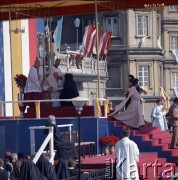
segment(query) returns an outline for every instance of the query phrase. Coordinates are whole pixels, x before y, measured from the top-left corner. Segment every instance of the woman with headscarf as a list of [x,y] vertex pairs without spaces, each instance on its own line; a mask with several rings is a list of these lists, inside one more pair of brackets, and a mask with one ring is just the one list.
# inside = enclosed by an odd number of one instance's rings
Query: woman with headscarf
[[[127,125],[135,128],[139,128],[139,126],[141,126],[145,124],[143,118],[143,108],[141,102],[141,94],[137,91],[138,83],[138,79],[135,78],[132,83],[132,88],[131,86],[128,90],[129,93],[127,98],[118,105],[115,107],[115,111],[113,113],[109,114],[109,116],[113,116],[116,120],[118,120]],[[129,98],[131,98],[131,101],[126,110],[122,112],[119,112],[120,110],[124,108],[125,105]]]
[[[65,74],[65,79],[63,88],[60,95],[60,99],[69,99],[74,98],[79,96],[79,95],[75,81],[73,79],[73,75],[69,73]],[[72,102],[61,102],[61,106],[73,106]]]

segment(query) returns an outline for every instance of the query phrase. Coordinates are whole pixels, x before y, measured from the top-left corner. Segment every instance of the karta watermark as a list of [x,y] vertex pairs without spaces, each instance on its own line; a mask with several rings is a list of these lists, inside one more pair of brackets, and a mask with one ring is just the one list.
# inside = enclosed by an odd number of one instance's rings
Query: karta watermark
[[[117,174],[118,173],[124,178],[130,177],[133,179],[135,178],[136,180],[136,172],[138,175],[142,175],[143,180],[144,179],[148,179],[148,175],[149,177],[151,172],[152,173],[151,176],[155,178],[156,179],[160,179],[158,178],[163,177],[166,179],[170,179],[175,173],[175,164],[173,163],[162,163],[158,162],[158,159],[155,159],[155,162],[149,163],[149,162],[139,165],[132,163],[130,165],[128,169],[130,170],[126,172],[125,170],[128,163],[126,158],[122,159],[116,165],[114,160],[111,158],[107,158],[106,160],[105,158],[106,174],[106,178],[113,178],[114,176],[114,171],[115,169]],[[138,174],[137,172],[138,170]]]
[[114,163],[112,158],[106,158],[105,161],[105,165],[106,169],[105,176],[107,179],[112,179],[114,175],[114,171],[113,173],[114,167]]

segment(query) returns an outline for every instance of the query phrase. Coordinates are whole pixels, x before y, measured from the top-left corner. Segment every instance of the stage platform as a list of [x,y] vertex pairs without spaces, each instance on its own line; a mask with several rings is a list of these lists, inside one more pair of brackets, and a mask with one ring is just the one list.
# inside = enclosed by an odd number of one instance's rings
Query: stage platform
[[[2,118],[0,121],[0,156],[4,155],[5,151],[16,152],[22,152],[26,154],[30,154],[30,132],[29,127],[36,126],[44,126],[47,122],[47,118],[36,119],[34,118],[24,118],[8,119]],[[95,142],[96,146],[96,150],[97,154],[101,154],[102,149],[101,148],[99,142],[99,138],[104,136],[108,134],[107,122],[107,118],[84,117],[81,117],[81,121],[80,119],[82,137],[81,141],[90,142]],[[64,117],[62,118],[56,118],[56,121],[57,125],[71,124],[73,125],[72,130],[77,132],[78,128],[78,118],[76,117]],[[36,151],[38,150],[45,138],[44,131],[42,130],[36,130],[35,133],[35,137]],[[68,128],[60,128],[61,131],[68,131]]]

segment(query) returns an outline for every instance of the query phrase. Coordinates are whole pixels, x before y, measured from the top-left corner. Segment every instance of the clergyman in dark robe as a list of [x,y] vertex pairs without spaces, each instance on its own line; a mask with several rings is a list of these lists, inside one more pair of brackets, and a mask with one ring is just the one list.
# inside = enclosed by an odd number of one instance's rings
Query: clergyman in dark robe
[[37,167],[35,165],[31,160],[23,160],[20,170],[20,173],[19,180],[47,180],[47,178],[41,174]]
[[[46,127],[53,127],[54,144],[54,149],[57,150],[57,154],[59,159],[63,159],[76,158],[76,160],[78,156],[77,153],[76,149],[74,144],[70,142],[65,142],[62,137],[61,134],[61,133],[58,128],[56,124],[56,121],[55,116],[51,115],[50,115],[48,119],[48,124],[47,122]],[[48,135],[48,129],[44,131],[45,135]]]
[[41,173],[49,180],[58,180],[55,170],[54,166],[42,155],[37,162],[36,165]]
[[[60,99],[69,99],[74,98],[79,96],[79,95],[75,81],[73,79],[73,75],[69,73],[65,74],[65,79],[63,88],[60,95]],[[61,106],[73,106],[72,102],[65,102],[61,101],[60,104],[61,102]]]

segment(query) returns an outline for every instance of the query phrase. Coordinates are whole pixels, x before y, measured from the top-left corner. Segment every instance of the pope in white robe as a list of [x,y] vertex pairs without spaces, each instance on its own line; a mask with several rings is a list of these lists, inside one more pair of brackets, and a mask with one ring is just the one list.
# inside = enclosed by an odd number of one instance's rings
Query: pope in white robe
[[58,83],[61,88],[63,87],[63,77],[60,67],[59,67],[61,59],[60,61],[60,59],[56,59],[54,65],[51,66],[50,71],[50,75],[54,75],[54,73],[58,73],[58,77],[55,77],[56,80],[57,78]]
[[139,160],[139,150],[136,143],[129,139],[130,131],[128,130],[124,130],[123,133],[124,137],[119,141],[116,143],[115,148],[115,156],[117,159],[116,172],[116,176],[117,180],[139,180],[139,176],[138,172],[137,163]]
[[[44,82],[43,86],[43,90],[46,91],[51,91],[51,99],[59,99],[60,92],[62,89],[63,88],[59,86],[58,82],[59,81],[55,78],[58,77],[58,73],[56,72],[54,73],[52,74],[54,75],[49,75]],[[60,106],[60,102],[58,101],[52,101],[52,107],[56,107]]]

